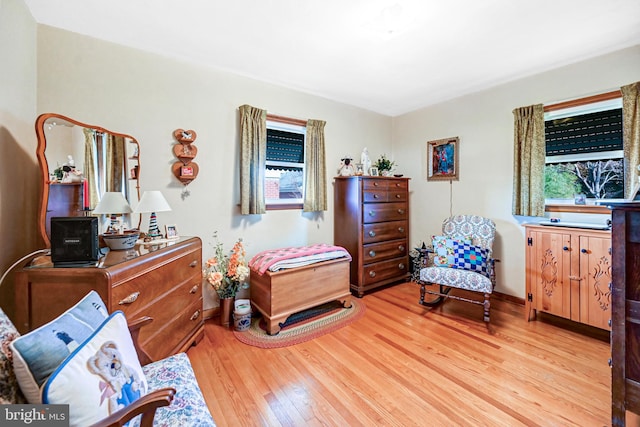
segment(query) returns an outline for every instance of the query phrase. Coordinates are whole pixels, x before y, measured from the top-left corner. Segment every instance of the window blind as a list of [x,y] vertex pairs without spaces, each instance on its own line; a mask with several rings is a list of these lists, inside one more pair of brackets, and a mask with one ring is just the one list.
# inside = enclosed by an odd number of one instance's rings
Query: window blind
[[622,131],[622,109],[614,109],[581,115],[545,121],[545,139],[547,156],[588,153],[618,150],[623,150]]
[[[304,163],[304,134],[268,129],[267,132],[267,161],[285,162],[294,163]],[[282,166],[278,166],[277,169],[283,169]]]

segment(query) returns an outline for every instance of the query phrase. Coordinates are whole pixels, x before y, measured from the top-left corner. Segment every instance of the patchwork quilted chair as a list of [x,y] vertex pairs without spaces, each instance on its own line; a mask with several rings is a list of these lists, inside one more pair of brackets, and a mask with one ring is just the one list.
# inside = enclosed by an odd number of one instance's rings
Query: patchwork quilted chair
[[[495,223],[490,219],[475,215],[457,215],[444,219],[441,236],[433,236],[433,255],[429,261],[428,266],[421,268],[418,282],[421,286],[419,303],[425,306],[437,306],[447,298],[451,298],[484,306],[484,321],[488,323],[490,319],[490,297],[495,284],[494,261],[492,257],[492,248],[495,237]],[[456,288],[479,293],[483,295],[483,300],[476,300],[450,294],[451,288]],[[437,295],[435,299],[425,302],[425,294]],[[434,290],[432,286],[427,289],[427,285],[436,285],[439,290]]]

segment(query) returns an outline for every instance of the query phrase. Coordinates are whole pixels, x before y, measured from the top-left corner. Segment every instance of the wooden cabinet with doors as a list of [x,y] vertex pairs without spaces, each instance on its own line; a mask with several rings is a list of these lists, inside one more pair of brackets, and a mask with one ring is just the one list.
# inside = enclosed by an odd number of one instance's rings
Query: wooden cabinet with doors
[[526,314],[528,319],[535,318],[536,313],[540,311],[610,331],[611,307],[611,233],[607,230],[595,230],[552,226],[526,225]]

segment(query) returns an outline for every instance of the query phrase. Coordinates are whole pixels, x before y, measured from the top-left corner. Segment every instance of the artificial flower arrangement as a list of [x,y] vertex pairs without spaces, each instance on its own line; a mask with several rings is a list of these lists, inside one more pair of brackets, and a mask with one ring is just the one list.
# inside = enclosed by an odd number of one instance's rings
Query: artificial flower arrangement
[[214,236],[216,240],[215,251],[214,256],[208,259],[203,270],[203,276],[207,281],[216,291],[220,298],[234,298],[240,287],[246,287],[244,281],[248,276],[250,271],[245,260],[246,253],[242,243],[242,239],[238,239],[230,252],[225,254],[222,243],[218,241],[217,232]]
[[375,162],[373,166],[377,167],[380,173],[387,171],[387,172],[391,172],[395,166],[395,162],[388,159],[385,154],[382,154],[379,159]]

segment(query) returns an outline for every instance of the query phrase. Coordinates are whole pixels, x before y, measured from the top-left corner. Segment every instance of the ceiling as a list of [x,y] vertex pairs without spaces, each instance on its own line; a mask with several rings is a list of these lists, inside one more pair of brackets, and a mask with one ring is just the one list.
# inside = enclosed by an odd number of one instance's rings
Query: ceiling
[[112,42],[227,71],[391,116],[395,116],[506,82],[621,49],[640,44],[640,0],[276,0],[24,0],[37,22]]

